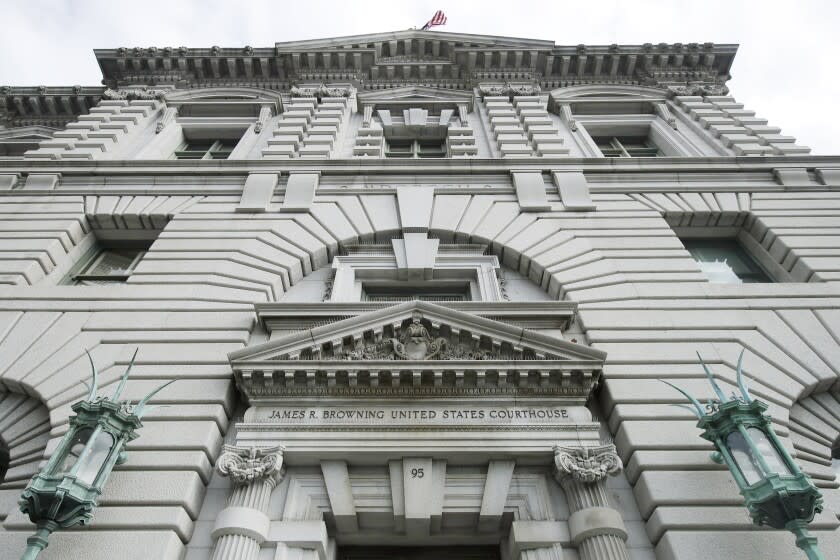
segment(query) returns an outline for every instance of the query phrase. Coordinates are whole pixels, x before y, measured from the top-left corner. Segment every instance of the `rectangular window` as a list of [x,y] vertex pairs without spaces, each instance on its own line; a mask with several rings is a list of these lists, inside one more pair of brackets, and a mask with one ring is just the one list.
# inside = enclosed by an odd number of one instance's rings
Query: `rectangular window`
[[174,155],[176,159],[194,159],[198,160],[205,159],[227,159],[230,155],[238,143],[238,139],[222,139],[216,140],[186,141]]
[[436,140],[388,140],[385,155],[389,158],[447,158],[446,143]]
[[81,261],[77,273],[71,273],[68,283],[78,285],[100,285],[126,282],[137,265],[147,250],[134,248],[128,249],[106,249],[98,248]]
[[595,136],[593,139],[601,152],[606,157],[662,157],[663,155],[660,149],[646,136]]
[[772,281],[768,275],[760,266],[735,240],[729,239],[711,238],[707,239],[682,239],[683,244],[712,283],[768,283]]
[[426,286],[408,285],[363,283],[361,301],[394,302],[399,302],[416,300],[425,301],[470,301],[470,286],[466,284],[451,284],[436,286]]

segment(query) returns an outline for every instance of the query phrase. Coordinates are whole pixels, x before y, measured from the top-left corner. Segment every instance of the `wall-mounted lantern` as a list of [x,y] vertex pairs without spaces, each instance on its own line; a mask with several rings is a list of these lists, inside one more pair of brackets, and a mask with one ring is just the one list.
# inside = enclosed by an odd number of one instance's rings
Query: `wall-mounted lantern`
[[27,547],[20,560],[34,560],[47,545],[50,534],[56,530],[90,523],[99,496],[115,465],[122,464],[127,458],[125,444],[138,437],[136,430],[142,427],[141,418],[151,407],[146,404],[159,391],[174,381],[167,382],[151,392],[136,405],[119,398],[123,390],[137,354],[137,350],[111,398],[97,396],[98,374],[88,352],[93,377],[87,398],[71,406],[76,415],[69,418],[69,428],[44,468],[30,480],[19,501],[20,508],[37,527],[35,534],[27,539]]
[[817,539],[808,532],[807,525],[823,508],[822,494],[794,461],[772,428],[771,418],[764,413],[769,405],[751,398],[742,376],[743,350],[739,357],[736,372],[740,396],[734,393],[727,398],[698,353],[698,357],[717,396],[703,405],[688,393],[670,383],[663,381],[687,397],[694,407],[688,407],[699,419],[697,426],[703,430],[701,436],[714,444],[717,450],[711,455],[714,461],[727,466],[738,485],[754,524],[792,531],[796,537],[796,545],[804,551],[809,560],[824,560],[817,547]]

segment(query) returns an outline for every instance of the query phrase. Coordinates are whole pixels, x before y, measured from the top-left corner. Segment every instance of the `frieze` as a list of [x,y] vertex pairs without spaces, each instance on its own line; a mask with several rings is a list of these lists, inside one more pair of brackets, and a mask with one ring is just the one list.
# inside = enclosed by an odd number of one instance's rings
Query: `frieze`
[[281,424],[285,427],[296,426],[347,427],[422,426],[517,426],[575,424],[592,422],[591,414],[584,406],[516,405],[496,405],[449,403],[405,404],[362,404],[304,406],[256,406],[249,409],[244,417],[244,422]]

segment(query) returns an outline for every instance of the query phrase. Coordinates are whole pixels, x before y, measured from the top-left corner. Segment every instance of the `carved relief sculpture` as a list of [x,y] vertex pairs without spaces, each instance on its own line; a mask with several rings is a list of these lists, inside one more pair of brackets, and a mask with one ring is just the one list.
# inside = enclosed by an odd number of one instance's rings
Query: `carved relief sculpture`
[[497,354],[477,348],[469,348],[459,344],[452,344],[446,339],[442,337],[433,337],[422,323],[422,315],[418,313],[412,317],[411,322],[399,338],[392,338],[373,344],[367,344],[352,350],[346,350],[340,355],[340,359],[355,360],[427,360],[436,359],[449,360],[453,359],[468,360],[480,360],[501,359]]

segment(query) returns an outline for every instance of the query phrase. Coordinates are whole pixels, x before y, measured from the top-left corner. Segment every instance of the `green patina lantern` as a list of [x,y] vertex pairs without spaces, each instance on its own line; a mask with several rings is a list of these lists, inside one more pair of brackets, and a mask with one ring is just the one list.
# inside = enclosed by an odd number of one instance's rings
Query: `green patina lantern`
[[817,547],[817,539],[808,533],[807,525],[823,507],[823,497],[808,476],[802,472],[773,430],[770,417],[764,414],[768,407],[765,403],[751,398],[742,376],[743,351],[741,351],[736,370],[740,395],[734,394],[727,398],[698,353],[698,357],[718,398],[707,402],[705,406],[680,388],[663,381],[683,394],[691,401],[693,408],[687,406],[699,419],[697,426],[703,430],[701,437],[713,443],[717,450],[712,455],[713,460],[728,467],[739,487],[752,520],[757,525],[789,530],[795,534],[797,546],[802,549],[810,560],[824,560]]
[[115,465],[122,464],[127,458],[125,444],[138,437],[136,430],[142,427],[141,419],[144,413],[151,409],[147,404],[150,399],[173,380],[162,385],[146,396],[136,406],[125,400],[119,400],[136,357],[136,351],[112,398],[97,396],[98,374],[89,353],[93,379],[87,399],[71,405],[76,415],[69,418],[69,428],[44,468],[30,480],[19,501],[21,511],[29,515],[30,520],[37,525],[36,533],[27,540],[28,545],[21,560],[33,560],[47,547],[50,534],[57,529],[89,524],[105,483]]

